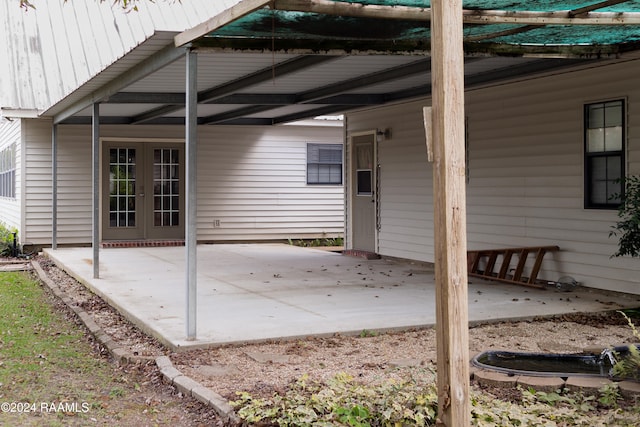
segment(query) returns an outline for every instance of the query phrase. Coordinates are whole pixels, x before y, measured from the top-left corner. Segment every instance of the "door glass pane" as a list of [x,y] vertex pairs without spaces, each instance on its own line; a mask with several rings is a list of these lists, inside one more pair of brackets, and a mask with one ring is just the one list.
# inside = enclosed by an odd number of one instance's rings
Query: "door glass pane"
[[120,228],[127,227],[134,227],[136,220],[135,176],[136,164],[136,150],[131,148],[111,148],[109,151],[109,187],[110,191],[109,200],[109,226]]
[[153,167],[154,185],[154,204],[154,226],[158,227],[179,226],[179,212],[179,160],[178,149],[154,149],[154,163]]
[[355,173],[357,173],[357,195],[372,195],[372,175],[371,170],[359,170]]

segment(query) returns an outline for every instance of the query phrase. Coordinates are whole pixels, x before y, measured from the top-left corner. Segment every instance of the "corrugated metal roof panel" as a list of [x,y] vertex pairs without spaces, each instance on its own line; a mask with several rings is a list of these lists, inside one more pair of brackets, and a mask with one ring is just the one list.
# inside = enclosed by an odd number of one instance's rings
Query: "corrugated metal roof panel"
[[51,0],[36,3],[37,9],[24,10],[19,7],[17,2],[2,1],[0,7],[0,107],[14,109],[45,109],[64,98],[158,32],[180,32],[209,19],[241,0],[191,0],[187,2],[147,2],[140,4],[137,11],[126,12],[108,2],[89,1],[83,2],[67,2]]

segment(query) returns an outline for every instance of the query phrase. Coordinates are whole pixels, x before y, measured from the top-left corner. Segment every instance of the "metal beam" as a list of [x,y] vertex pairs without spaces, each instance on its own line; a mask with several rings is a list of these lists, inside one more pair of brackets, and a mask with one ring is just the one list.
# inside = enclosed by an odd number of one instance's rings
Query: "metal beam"
[[254,105],[252,106],[245,107],[238,109],[204,117],[198,120],[198,124],[204,125],[205,124],[215,124],[235,119],[241,117],[259,113],[271,110],[275,107],[272,105]]
[[185,192],[186,196],[185,211],[185,242],[186,276],[186,335],[188,340],[196,340],[197,320],[197,195],[196,191],[197,175],[196,169],[197,163],[197,54],[189,50],[186,54],[186,89],[185,146],[185,163],[186,167],[185,174]]
[[488,71],[471,75],[465,77],[465,87],[467,88],[496,81],[505,80],[525,75],[532,75],[549,71],[556,70],[563,68],[574,67],[580,64],[586,64],[594,62],[596,60],[565,59],[554,58],[552,59],[543,59],[518,65]]
[[[340,95],[355,89],[382,83],[392,79],[397,79],[425,72],[429,70],[430,64],[430,58],[418,60],[410,63],[362,76],[342,81],[316,89],[309,90],[298,95],[292,104],[314,104],[317,102],[324,103],[322,100],[333,96]],[[199,124],[210,124],[219,123],[232,120],[243,116],[267,111],[274,108],[272,105],[254,105],[256,106],[247,107],[205,117],[199,120]],[[329,107],[332,112],[338,111]],[[311,117],[307,113],[304,118]],[[355,107],[351,104],[350,108]]]
[[58,191],[57,156],[58,145],[57,130],[57,124],[52,124],[52,157],[51,161],[52,167],[52,249],[57,250],[57,225],[58,203]]
[[160,70],[167,65],[184,56],[185,49],[175,47],[171,45],[159,51],[114,79],[98,90],[76,102],[59,113],[54,115],[53,122],[55,124],[61,123],[68,118],[100,101],[114,95],[129,85],[156,71]]
[[183,104],[170,104],[159,107],[150,110],[132,117],[131,122],[133,124],[140,124],[179,110],[186,106]]
[[185,104],[185,95],[182,91],[178,93],[174,92],[119,92],[105,99],[102,103],[129,104]]
[[316,99],[320,99],[346,92],[352,91],[357,88],[365,87],[395,79],[403,78],[408,76],[426,72],[430,69],[431,63],[430,57],[406,64],[366,75],[353,78],[302,93],[298,98],[298,103],[313,103]]
[[100,108],[99,103],[94,103],[92,107],[92,197],[92,238],[93,260],[93,278],[99,278],[99,231],[100,227],[99,218],[99,174],[100,166],[99,162],[100,154],[100,116]]
[[261,93],[257,94],[251,93],[238,93],[226,96],[207,102],[211,104],[241,104],[250,105],[254,104],[267,105],[289,105],[295,103],[298,96],[294,94],[272,93],[265,94]]
[[203,103],[211,102],[216,99],[233,93],[251,86],[256,85],[271,80],[311,67],[316,66],[322,63],[340,58],[339,56],[326,56],[304,55],[262,69],[258,71],[242,77],[230,82],[207,90],[201,91],[198,96],[198,102]]
[[[227,83],[201,91],[198,95],[198,103],[212,103],[217,99],[231,94],[242,89],[274,79],[337,58],[334,56],[322,56],[306,55],[289,60],[284,61],[273,66],[267,67]],[[169,114],[182,108],[184,105],[168,105],[145,112],[134,117],[132,123],[141,123],[150,121],[158,117]]]
[[311,110],[307,110],[303,112],[291,114],[286,115],[277,117],[272,119],[272,123],[275,124],[291,122],[304,119],[318,116],[331,114],[339,112],[341,113],[348,110],[366,106],[366,105],[359,106],[357,105],[331,105]]

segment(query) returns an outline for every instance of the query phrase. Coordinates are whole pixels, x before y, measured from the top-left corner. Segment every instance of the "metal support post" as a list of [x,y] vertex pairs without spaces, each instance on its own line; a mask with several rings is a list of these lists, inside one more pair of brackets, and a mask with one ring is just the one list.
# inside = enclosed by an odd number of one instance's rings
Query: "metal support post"
[[92,197],[92,238],[93,260],[93,278],[99,278],[99,161],[100,157],[99,152],[100,146],[99,142],[100,134],[99,129],[100,125],[99,122],[100,108],[99,103],[94,103],[92,110]]
[[197,156],[197,55],[194,51],[187,51],[186,56],[186,126],[185,130],[186,134],[185,150],[186,164],[186,181],[185,185],[186,199],[185,208],[186,212],[185,227],[186,269],[186,332],[188,340],[196,340],[197,304],[197,203],[196,187],[197,175],[196,170]]

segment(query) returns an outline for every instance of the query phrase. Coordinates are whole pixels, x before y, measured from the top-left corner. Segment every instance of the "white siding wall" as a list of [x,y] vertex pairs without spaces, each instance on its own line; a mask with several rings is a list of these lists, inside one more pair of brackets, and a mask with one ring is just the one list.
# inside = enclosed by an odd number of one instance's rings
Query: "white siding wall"
[[422,103],[409,103],[390,108],[377,109],[349,115],[347,123],[349,132],[356,132],[387,128],[391,129],[391,137],[378,143],[379,183],[379,219],[380,229],[378,237],[379,253],[388,256],[425,261],[433,261],[433,232],[432,167],[427,161],[424,131],[422,124]]
[[[25,158],[23,165],[24,169],[24,185],[22,186],[24,197],[22,205],[24,220],[23,234],[21,242],[25,244],[51,243],[51,216],[52,212],[51,205],[52,196],[51,163],[51,121],[44,119],[23,119],[23,150]],[[47,240],[43,242],[43,236],[47,236]]]
[[[342,143],[342,130],[338,128],[289,126],[285,127],[218,127],[208,126],[199,128],[198,155],[198,239],[206,241],[228,241],[295,238],[335,237],[342,234],[344,227],[343,186],[306,186],[306,143]],[[58,126],[58,243],[63,244],[89,243],[91,239],[91,132],[89,126]],[[33,122],[28,131],[39,138],[30,140],[29,185],[33,192],[29,194],[28,214],[29,238],[32,243],[49,244],[51,237],[51,170],[50,166],[51,138],[50,122]],[[134,138],[161,138],[184,139],[184,128],[180,126],[102,126],[101,137]],[[220,227],[214,227],[214,219],[219,221]]]
[[[583,105],[590,102],[625,97],[628,101],[628,174],[640,174],[640,87],[637,83],[640,72],[640,61],[626,63],[469,91],[466,95],[466,114],[468,118],[470,179],[467,188],[469,249],[534,245],[559,245],[562,252],[547,255],[540,277],[555,280],[564,275],[570,275],[586,286],[640,294],[640,265],[637,259],[609,257],[617,248],[617,240],[608,236],[617,217],[615,211],[589,210],[583,208]],[[350,132],[374,128],[393,127],[393,139],[380,144],[382,215],[379,241],[381,254],[433,262],[432,223],[432,189],[431,166],[426,164],[421,107],[430,104],[429,99],[390,108],[350,114],[347,121]]]
[[15,228],[19,230],[18,238],[22,237],[20,227],[21,223],[20,210],[22,173],[21,162],[21,124],[20,120],[9,121],[0,118],[0,152],[15,144],[16,152],[16,172],[15,176],[16,182],[16,193],[15,198],[0,197],[0,221],[9,228]]
[[[343,186],[306,185],[306,143],[342,143],[342,128],[304,128],[296,126],[288,127],[255,128],[219,127],[201,133],[198,160],[198,234],[203,240],[274,239],[305,237],[334,237],[342,234],[344,227],[344,196]],[[220,220],[220,227],[214,227],[214,220]]]

